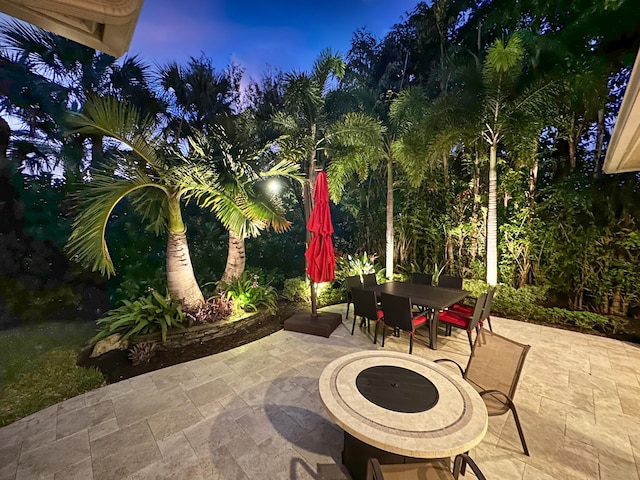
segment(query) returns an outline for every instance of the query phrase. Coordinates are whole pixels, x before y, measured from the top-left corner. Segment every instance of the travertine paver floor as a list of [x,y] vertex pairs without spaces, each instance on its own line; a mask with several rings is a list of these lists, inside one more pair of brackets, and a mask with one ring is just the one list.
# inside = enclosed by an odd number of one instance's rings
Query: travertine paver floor
[[[346,479],[339,464],[343,433],[324,413],[317,391],[317,380],[324,366],[338,356],[365,348],[376,348],[363,329],[350,336],[351,317],[329,339],[282,331],[237,349],[168,368],[98,389],[48,408],[0,430],[0,479],[209,479]],[[523,455],[512,416],[490,417],[488,435],[471,453],[489,479],[639,479],[637,461],[640,457],[640,347],[623,342],[497,318],[493,319],[494,331],[532,345],[515,399],[532,456]],[[470,350],[464,332],[456,331],[452,337],[440,337],[438,352],[427,348],[424,341],[417,340],[413,354],[432,359],[448,357],[465,363]],[[408,340],[405,334],[399,338],[389,338],[385,348],[408,351]]]

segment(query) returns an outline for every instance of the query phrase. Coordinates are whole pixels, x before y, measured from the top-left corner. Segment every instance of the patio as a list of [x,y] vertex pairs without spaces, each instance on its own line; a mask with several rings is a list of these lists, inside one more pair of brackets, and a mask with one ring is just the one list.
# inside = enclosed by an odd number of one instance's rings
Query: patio
[[[327,338],[283,331],[236,349],[113,384],[66,401],[0,429],[0,479],[210,479],[345,479],[340,463],[343,432],[328,419],[317,393],[318,377],[325,366],[336,357],[362,349],[377,348],[361,329],[350,335],[352,317]],[[489,479],[581,479],[640,478],[635,455],[640,455],[640,346],[607,339],[494,317],[493,324],[495,331],[532,346],[515,399],[532,456],[524,456],[511,415],[489,418],[489,430],[483,442],[470,453]],[[446,357],[465,363],[469,350],[465,332],[457,331],[450,337],[441,337],[438,351],[429,350],[420,334],[414,345],[414,354],[431,359]],[[389,337],[384,348],[407,352],[409,339],[404,335],[400,338]],[[333,308],[344,314],[344,305]]]

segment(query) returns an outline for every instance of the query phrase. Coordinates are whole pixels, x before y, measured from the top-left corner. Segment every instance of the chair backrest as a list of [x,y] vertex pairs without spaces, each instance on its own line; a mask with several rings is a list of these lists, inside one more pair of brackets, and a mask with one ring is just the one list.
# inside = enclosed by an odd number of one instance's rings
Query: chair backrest
[[479,391],[494,390],[499,390],[513,399],[527,353],[531,349],[529,345],[522,344],[482,328],[477,335],[464,375],[465,379]]
[[412,273],[411,276],[411,280],[409,280],[413,283],[421,284],[432,285],[433,274],[421,273],[416,272],[418,273],[416,273]]
[[458,289],[462,289],[463,280],[461,277],[447,276],[440,276],[438,283],[438,286],[445,288]]
[[479,322],[483,318],[484,312],[485,314],[486,303],[488,299],[488,294],[484,293],[477,298],[471,318],[471,319],[467,327],[468,331],[475,329]]
[[359,275],[355,275],[355,276],[346,277],[344,281],[344,286],[348,294],[349,293],[350,294],[353,288],[361,288],[362,286],[362,282]]
[[412,306],[410,298],[389,294],[382,292],[381,295],[381,302],[385,317],[384,321],[387,326],[396,327],[406,331],[412,331],[413,327],[413,321]]
[[486,300],[484,305],[484,309],[482,313],[481,320],[483,320],[487,319],[490,315],[492,304],[493,298],[495,291],[495,287],[492,287],[487,291],[486,296]]
[[378,310],[376,294],[374,291],[364,290],[361,288],[353,287],[351,293],[354,306],[354,316],[359,316],[373,320],[378,320]]
[[364,287],[373,286],[377,285],[377,281],[376,276],[375,274],[366,274],[362,276],[363,284]]

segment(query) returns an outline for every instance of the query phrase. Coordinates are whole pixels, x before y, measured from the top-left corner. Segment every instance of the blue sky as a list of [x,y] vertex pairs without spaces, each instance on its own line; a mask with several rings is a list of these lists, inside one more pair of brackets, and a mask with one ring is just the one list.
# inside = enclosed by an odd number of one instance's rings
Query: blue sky
[[192,56],[198,56],[202,53],[211,58],[217,69],[224,69],[232,60],[245,68],[247,75],[257,78],[269,68],[284,70],[308,70],[320,51],[329,47],[346,55],[354,30],[365,27],[379,38],[383,37],[394,24],[400,21],[406,12],[413,9],[419,0],[329,0],[321,1],[297,0],[145,0],[129,52],[140,56],[150,64],[165,64],[171,61],[184,63]]

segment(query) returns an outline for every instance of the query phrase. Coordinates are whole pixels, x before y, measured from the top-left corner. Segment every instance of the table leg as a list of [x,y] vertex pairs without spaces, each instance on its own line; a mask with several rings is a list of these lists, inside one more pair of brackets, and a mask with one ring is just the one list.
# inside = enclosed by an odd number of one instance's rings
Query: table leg
[[437,350],[437,337],[439,318],[439,310],[434,310],[434,314],[431,320],[430,325],[430,346],[432,350]]

